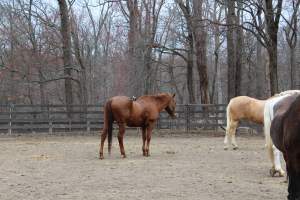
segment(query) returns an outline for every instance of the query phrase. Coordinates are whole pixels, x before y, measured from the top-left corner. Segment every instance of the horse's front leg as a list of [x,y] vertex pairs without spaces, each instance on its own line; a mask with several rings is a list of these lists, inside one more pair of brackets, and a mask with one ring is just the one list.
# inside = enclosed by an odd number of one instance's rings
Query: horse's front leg
[[119,123],[119,130],[118,139],[120,150],[120,151],[122,158],[126,158],[125,150],[124,147],[123,140],[125,132],[125,124],[123,123]]
[[147,128],[146,139],[146,140],[145,156],[148,156],[146,157],[150,156],[149,150],[150,148],[150,143],[151,139],[152,131],[154,127],[154,122],[153,122],[149,123],[149,124]]
[[280,157],[280,153],[278,149],[273,145],[273,142],[271,138],[270,132],[271,122],[270,117],[266,116],[266,114],[265,113],[264,122],[264,130],[266,142],[266,144],[269,156],[272,164],[272,168],[270,170],[270,174],[273,178],[276,174],[277,173],[279,173],[279,176],[284,176],[285,174],[284,170],[281,168]]
[[143,156],[146,156],[146,127],[142,127],[142,132],[143,146],[142,145]]
[[270,159],[272,164],[272,168],[270,170],[270,175],[273,177],[278,173],[280,177],[283,177],[285,175],[285,171],[281,168],[280,155],[280,151],[275,147],[271,141],[268,141],[267,146],[268,151]]
[[275,172],[278,172],[280,177],[283,177],[285,175],[285,171],[283,170],[281,166],[280,155],[281,154],[279,150],[273,145],[273,147],[272,145],[275,161],[274,159],[275,163],[274,162],[275,166]]

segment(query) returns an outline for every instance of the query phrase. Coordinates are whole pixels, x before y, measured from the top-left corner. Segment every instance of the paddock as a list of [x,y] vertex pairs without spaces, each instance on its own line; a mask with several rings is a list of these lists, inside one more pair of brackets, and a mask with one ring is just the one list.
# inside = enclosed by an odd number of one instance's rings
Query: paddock
[[277,177],[273,178],[269,175],[269,162],[262,135],[238,135],[238,141],[240,145],[240,149],[236,151],[231,150],[223,151],[223,139],[224,133],[200,134],[177,134],[166,132],[154,133],[151,145],[151,157],[143,157],[141,148],[142,142],[141,135],[134,131],[124,136],[124,142],[128,158],[121,159],[116,136],[113,137],[112,156],[108,156],[105,150],[105,160],[98,160],[99,142],[99,136],[95,135],[52,136],[40,134],[36,136],[0,136],[0,199],[24,199],[29,200],[34,199],[90,199],[121,199],[163,199],[182,199],[221,200],[225,199],[238,200],[246,200],[285,199],[287,195],[287,185],[284,178]]

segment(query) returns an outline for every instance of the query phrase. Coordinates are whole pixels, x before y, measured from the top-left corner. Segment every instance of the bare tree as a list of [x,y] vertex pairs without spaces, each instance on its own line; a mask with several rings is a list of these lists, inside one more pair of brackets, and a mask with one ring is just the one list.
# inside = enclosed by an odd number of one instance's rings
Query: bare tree
[[191,9],[190,0],[186,0],[186,1],[185,5],[184,2],[181,0],[176,0],[176,2],[179,6],[183,14],[186,21],[187,29],[187,34],[188,34],[186,38],[188,46],[187,47],[187,60],[186,58],[187,66],[187,85],[189,97],[189,102],[191,103],[195,103],[196,101],[194,89],[194,85],[193,68],[194,47],[193,31],[192,24],[193,23],[192,18]]
[[287,42],[290,50],[290,80],[291,82],[290,87],[291,89],[295,89],[299,87],[297,84],[297,77],[298,79],[297,72],[295,54],[295,49],[297,44],[298,24],[298,13],[300,2],[299,0],[297,1],[292,0],[292,7],[293,9],[292,14],[290,20],[286,20],[287,24],[285,28],[284,27],[285,36]]
[[[278,0],[276,5],[275,6],[272,0],[265,0],[265,6],[266,30],[267,36],[266,34],[265,41],[266,46],[269,56],[269,61],[270,79],[271,91],[271,95],[273,95],[279,92],[278,84],[277,65],[277,36],[279,24],[279,22],[282,10],[282,0]],[[276,11],[274,11],[274,8],[276,8]]]
[[207,49],[207,37],[205,20],[203,20],[203,14],[204,16],[203,7],[204,1],[202,0],[193,0],[193,15],[194,13],[193,20],[194,20],[192,25],[193,29],[193,34],[195,43],[196,59],[197,67],[199,75],[200,83],[200,91],[201,103],[206,104],[210,103],[209,94],[208,80],[207,69],[207,57],[206,53]]
[[227,31],[227,35],[226,33],[227,39],[227,53],[228,73],[228,101],[232,98],[236,96],[237,96],[236,85],[237,82],[236,77],[237,77],[236,73],[236,67],[237,69],[236,62],[236,49],[234,41],[234,32],[236,23],[235,21],[236,17],[235,12],[235,1],[229,0],[226,1],[227,11],[226,15]]
[[72,60],[71,39],[71,29],[70,24],[69,11],[68,6],[66,0],[58,0],[59,7],[60,11],[61,23],[62,46],[63,52],[64,76],[65,74],[65,99],[69,116],[70,118],[71,116],[72,106],[73,102],[73,98],[72,79]]

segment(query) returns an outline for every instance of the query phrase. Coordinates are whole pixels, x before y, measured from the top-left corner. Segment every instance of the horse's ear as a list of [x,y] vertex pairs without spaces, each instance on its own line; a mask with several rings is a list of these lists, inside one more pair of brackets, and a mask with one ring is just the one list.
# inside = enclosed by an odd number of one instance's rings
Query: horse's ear
[[172,96],[174,98],[176,94],[174,92]]

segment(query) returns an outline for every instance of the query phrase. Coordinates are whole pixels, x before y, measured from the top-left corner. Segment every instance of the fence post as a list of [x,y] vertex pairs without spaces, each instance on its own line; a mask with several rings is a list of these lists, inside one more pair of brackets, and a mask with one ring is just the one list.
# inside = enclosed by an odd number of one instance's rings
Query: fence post
[[50,107],[51,106],[47,105],[48,115],[49,130],[49,134],[53,134],[53,125],[51,116]]
[[12,104],[10,104],[9,107],[9,125],[8,134],[11,135],[12,133],[12,114],[14,105]]
[[185,107],[185,111],[186,125],[186,131],[189,132],[190,130],[190,116],[189,112],[190,108],[189,110],[189,105],[188,103]]
[[49,122],[49,134],[53,134],[53,124],[51,120]]
[[87,124],[87,132],[90,133],[90,121],[88,119]]
[[218,123],[219,125],[218,121],[219,115],[219,107],[220,109],[219,105],[215,105],[214,110],[215,114],[214,112],[215,120],[215,124],[216,124],[214,128],[215,131],[217,131],[219,126]]

